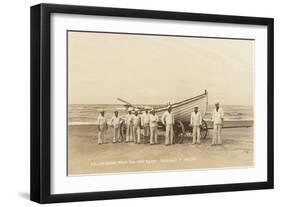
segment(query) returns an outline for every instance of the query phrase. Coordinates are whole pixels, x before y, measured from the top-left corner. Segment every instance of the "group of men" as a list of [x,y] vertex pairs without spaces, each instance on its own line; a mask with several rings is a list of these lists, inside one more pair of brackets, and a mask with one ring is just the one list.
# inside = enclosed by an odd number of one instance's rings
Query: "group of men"
[[155,113],[155,111],[153,108],[149,113],[149,109],[146,108],[143,114],[138,110],[133,110],[129,107],[127,115],[125,117],[126,131],[126,142],[132,142],[139,143],[141,142],[140,137],[141,139],[141,127],[142,129],[143,127],[144,131],[143,137],[145,138],[150,136],[150,144],[155,144],[158,142],[157,137],[157,130],[159,118],[158,117]]
[[[125,118],[121,118],[118,113],[118,111],[115,111],[114,114],[109,123],[113,128],[113,143],[121,142],[120,132],[121,124],[124,120],[126,127],[126,137],[125,142],[127,143],[131,142],[139,144],[141,143],[141,130],[143,127],[143,138],[150,138],[150,144],[152,145],[158,143],[158,124],[161,120],[166,129],[165,138],[165,146],[169,145],[174,144],[174,131],[173,127],[175,123],[175,119],[172,110],[172,106],[168,106],[166,111],[163,114],[160,120],[156,113],[154,109],[149,110],[147,107],[142,114],[141,110],[129,108]],[[223,111],[219,104],[220,103],[216,103],[215,108],[212,115],[213,127],[213,132],[212,145],[218,145],[222,144],[221,134],[224,117]],[[194,110],[191,114],[190,119],[190,125],[193,129],[193,137],[192,144],[200,144],[200,133],[202,125],[202,116],[196,105]],[[104,115],[105,111],[101,111],[99,116],[97,120],[98,128],[98,144],[102,144],[105,143],[105,133],[108,128],[108,122]]]

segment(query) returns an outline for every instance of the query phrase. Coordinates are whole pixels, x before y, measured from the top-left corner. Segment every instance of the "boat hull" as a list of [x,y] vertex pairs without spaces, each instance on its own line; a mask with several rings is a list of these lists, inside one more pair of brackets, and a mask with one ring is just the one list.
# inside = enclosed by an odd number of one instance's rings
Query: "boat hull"
[[[176,120],[179,120],[183,122],[189,122],[190,120],[191,114],[194,110],[194,106],[198,106],[198,108],[201,113],[201,114],[203,118],[207,110],[208,103],[208,99],[207,94],[203,94],[203,95],[181,102],[174,104],[170,105],[172,106],[172,113],[173,113]],[[160,117],[162,117],[163,113],[167,110],[167,107],[164,107],[156,109],[156,114]]]

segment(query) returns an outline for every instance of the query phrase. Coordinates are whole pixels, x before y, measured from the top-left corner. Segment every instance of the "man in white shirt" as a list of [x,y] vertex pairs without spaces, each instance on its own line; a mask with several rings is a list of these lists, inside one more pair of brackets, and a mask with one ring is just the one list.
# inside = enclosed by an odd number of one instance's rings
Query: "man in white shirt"
[[158,140],[158,123],[159,119],[157,115],[156,116],[155,111],[153,108],[150,113],[149,119],[150,133],[150,145],[157,144]]
[[125,119],[126,127],[126,142],[134,141],[133,140],[133,115],[131,113],[132,109],[130,107],[128,110],[128,114],[127,114]]
[[135,112],[133,116],[133,141],[136,143],[140,143],[140,133],[141,121],[141,117],[139,115],[138,110],[135,110]]
[[166,145],[174,144],[173,143],[173,133],[174,135],[173,129],[174,121],[175,123],[174,117],[172,111],[172,107],[170,106],[168,106],[167,110],[163,115],[161,120],[162,122],[166,127],[165,146]]
[[144,130],[144,139],[148,137],[149,137],[149,132],[150,128],[149,125],[150,119],[149,121],[150,114],[148,112],[148,108],[145,108],[145,110],[142,116],[142,118],[141,123]]
[[113,143],[114,143],[118,142],[116,141],[121,142],[120,137],[120,123],[121,119],[118,115],[118,111],[115,111],[110,123],[113,128]]
[[194,109],[195,110],[191,113],[190,124],[193,128],[193,141],[192,143],[193,145],[197,143],[198,144],[200,144],[200,128],[202,124],[202,117],[200,111],[198,111],[198,106],[195,106]]
[[218,102],[217,104],[216,102],[215,107],[215,108],[212,115],[213,127],[213,134],[212,145],[216,145],[217,144],[221,145],[222,143],[221,135],[222,127],[224,119],[224,115],[222,107],[221,109]]
[[104,115],[104,114],[105,113],[103,109],[100,113],[100,115],[99,115],[97,120],[98,128],[98,144],[106,143],[105,142],[105,137],[104,135],[107,129],[107,120]]

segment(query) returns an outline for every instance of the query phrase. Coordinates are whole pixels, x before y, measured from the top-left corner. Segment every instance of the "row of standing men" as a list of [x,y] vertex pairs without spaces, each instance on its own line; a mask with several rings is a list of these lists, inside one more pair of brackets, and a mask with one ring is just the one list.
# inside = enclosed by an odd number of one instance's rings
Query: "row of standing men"
[[[138,109],[133,110],[129,108],[127,114],[124,119],[119,116],[117,111],[114,112],[114,114],[109,123],[113,128],[113,143],[121,142],[120,131],[122,121],[125,121],[126,127],[126,142],[133,142],[138,144],[141,143],[141,126],[144,132],[143,134],[143,138],[150,137],[150,144],[152,145],[158,143],[158,122],[160,121],[164,124],[166,128],[165,139],[165,146],[169,145],[174,144],[174,133],[173,126],[175,122],[174,116],[172,112],[172,106],[168,106],[166,113],[165,111],[160,120],[153,108],[149,113],[149,109],[146,109],[142,115]],[[213,132],[212,145],[222,144],[221,133],[223,122],[224,117],[222,108],[219,107],[219,103],[215,103],[215,108],[212,115],[213,127]],[[200,144],[200,132],[202,124],[202,116],[196,105],[194,110],[191,114],[190,119],[190,124],[193,129],[193,139],[192,144]],[[107,120],[104,115],[105,111],[101,111],[99,116],[97,120],[98,124],[98,144],[102,144],[105,143],[105,133],[108,128],[107,124],[108,124]]]

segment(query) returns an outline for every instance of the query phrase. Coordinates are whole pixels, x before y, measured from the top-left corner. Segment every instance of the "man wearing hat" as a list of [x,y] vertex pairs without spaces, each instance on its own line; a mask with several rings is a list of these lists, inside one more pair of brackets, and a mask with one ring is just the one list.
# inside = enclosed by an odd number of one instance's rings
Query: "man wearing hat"
[[141,120],[141,116],[140,118],[139,113],[137,109],[136,109],[133,116],[133,141],[136,143],[140,143],[140,134]]
[[141,123],[144,130],[144,138],[145,138],[149,137],[150,125],[149,127],[150,119],[149,121],[150,115],[148,111],[148,108],[146,107],[144,112],[142,116]]
[[200,144],[200,128],[202,124],[202,117],[200,111],[198,111],[198,106],[195,106],[194,109],[195,110],[191,113],[190,124],[193,128],[193,140],[192,144]]
[[101,110],[97,120],[98,128],[98,144],[100,144],[105,143],[105,137],[104,135],[107,129],[107,120],[104,115],[105,114],[104,110]]
[[128,114],[127,114],[125,119],[126,127],[126,142],[129,142],[133,140],[133,115],[131,114],[132,108],[129,108],[128,110]]
[[220,107],[218,101],[215,105],[215,108],[212,115],[213,127],[213,132],[212,145],[217,145],[217,144],[221,145],[222,143],[221,135],[223,122],[224,120],[224,116],[223,109]]
[[155,111],[153,108],[150,113],[149,119],[150,133],[150,145],[157,144],[158,140],[157,141],[158,132],[158,128],[157,130],[158,124],[157,124],[159,120],[159,119],[157,115],[156,116]]
[[170,104],[167,108],[167,110],[163,115],[161,120],[162,122],[166,127],[165,146],[166,145],[174,144],[173,143],[173,134],[174,136],[173,128],[174,122],[175,122],[173,113],[172,112],[172,107]]
[[111,119],[111,123],[110,121],[112,128],[113,126],[113,143],[114,143],[118,142],[116,141],[121,142],[120,137],[120,123],[121,119],[118,115],[118,111],[115,111],[113,117]]

